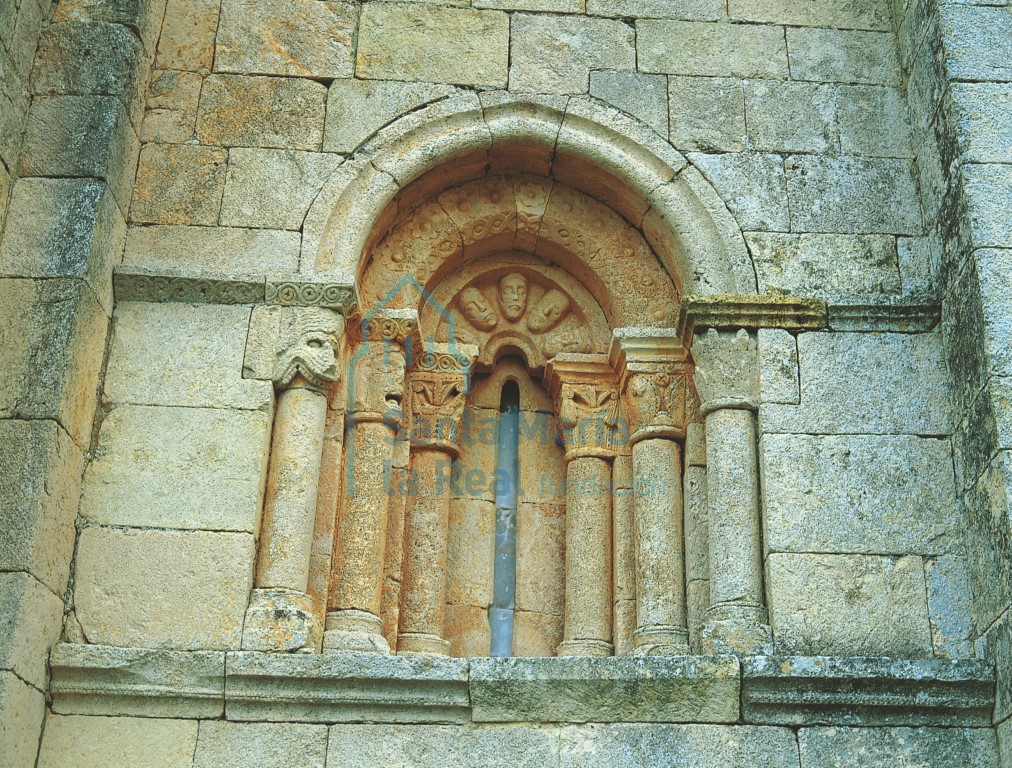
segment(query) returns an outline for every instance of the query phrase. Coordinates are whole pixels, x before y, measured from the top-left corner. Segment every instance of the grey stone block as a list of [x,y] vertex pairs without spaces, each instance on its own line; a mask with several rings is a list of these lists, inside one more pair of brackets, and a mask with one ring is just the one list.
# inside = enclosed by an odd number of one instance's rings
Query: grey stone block
[[990,626],[976,642],[978,656],[988,663],[994,664],[996,671],[995,707],[993,717],[993,722],[1000,722],[1012,716],[1012,611],[1006,609],[1002,616]]
[[945,43],[946,67],[950,78],[954,80],[977,81],[1012,81],[1012,11],[1006,6],[992,7],[958,3],[945,5],[938,11]]
[[789,83],[766,80],[745,81],[745,112],[750,147],[756,150],[787,153],[794,152],[826,153],[837,148],[839,142],[836,123],[836,93],[833,88],[809,83]]
[[959,138],[962,145],[962,159],[969,162],[985,163],[990,162],[1012,163],[1012,122],[1006,118],[1012,111],[1012,83],[977,83],[953,82],[946,94],[945,109],[952,129]]
[[28,768],[35,765],[36,756],[39,748],[39,737],[46,711],[46,700],[44,694],[27,684],[11,672],[0,671],[0,753],[8,763],[15,768]]
[[857,83],[885,85],[901,85],[900,70],[893,33],[889,32],[873,32],[790,27],[786,30],[788,51],[792,79],[822,82]]
[[636,22],[638,63],[639,71],[687,75],[786,79],[789,75],[786,45],[781,28],[772,26],[675,21],[643,19]]
[[286,275],[295,273],[298,268],[301,237],[297,232],[219,227],[159,226],[131,227],[128,233],[123,264],[133,267],[141,267],[169,274],[183,270],[198,274],[241,276],[269,273]]
[[621,110],[641,120],[662,136],[668,136],[668,79],[661,75],[652,75],[634,72],[592,71],[590,75],[590,95],[609,103]]
[[60,714],[155,717],[191,719],[221,717],[224,711],[225,658],[223,652],[197,651],[189,652],[64,643],[53,647],[51,661],[53,711]]
[[287,723],[237,723],[221,721],[202,721],[199,726],[196,750],[193,756],[193,768],[216,768],[227,765],[242,768],[323,768],[327,762],[328,728],[322,725]]
[[975,247],[985,247],[1012,248],[1012,218],[1009,214],[1008,191],[1012,186],[1012,166],[1004,164],[968,164],[961,167],[963,201],[969,226],[969,232]]
[[843,433],[908,434],[947,436],[952,432],[951,395],[940,334],[871,334],[814,332],[801,334],[798,338],[801,379],[801,405],[764,404],[760,408],[760,428],[762,433],[839,434]]
[[764,542],[767,552],[842,552],[877,554],[940,554],[961,546],[963,524],[957,511],[949,441],[908,436],[849,436],[763,435],[760,450],[764,496]]
[[827,724],[865,726],[897,725],[988,726],[993,699],[994,672],[990,664],[972,660],[912,660],[824,657],[752,657],[742,660],[743,676],[742,708],[745,722],[787,725]]
[[63,626],[63,600],[28,573],[0,573],[0,670],[9,670],[40,691],[47,690],[46,652],[49,646],[58,640]]
[[738,715],[738,663],[733,657],[567,658],[472,659],[470,690],[473,721],[482,722],[736,722]]
[[561,733],[561,751],[559,765],[563,768],[634,768],[640,766],[678,766],[682,768],[730,768],[747,765],[760,765],[770,768],[796,768],[798,761],[797,745],[793,733],[787,728],[736,726],[685,725],[600,725],[566,727]]
[[[972,607],[974,624],[981,629],[989,627],[1005,612],[1012,601],[1012,543],[1008,531],[1008,521],[1012,515],[1012,452],[1006,451],[997,455],[974,486],[964,496],[964,505],[969,516],[968,551],[973,553],[974,561],[971,571],[973,600]],[[983,655],[982,649],[978,648],[978,656]]]
[[226,664],[226,716],[231,720],[333,723],[369,722],[382,723],[462,723],[468,720],[468,660],[460,658],[404,657],[367,654],[269,654],[253,652],[228,653]]
[[912,160],[870,159],[852,157],[826,157],[806,155],[788,157],[785,162],[792,231],[802,232],[918,234],[922,231],[921,209],[913,174]]
[[697,21],[717,21],[726,15],[726,4],[720,0],[586,0],[587,14],[623,18],[670,18]]
[[965,555],[957,554],[930,559],[925,562],[929,613],[934,653],[937,658],[972,658],[975,654],[972,640],[975,633],[971,607],[972,595],[969,568]]
[[836,125],[839,134],[840,150],[843,154],[872,157],[908,158],[914,156],[906,104],[902,91],[896,88],[858,85],[837,87]]
[[796,338],[784,329],[776,329],[760,328],[757,333],[759,361],[759,393],[761,402],[797,404],[800,399],[800,389]]
[[65,0],[58,5],[53,18],[54,22],[73,21],[83,21],[104,22],[123,25],[135,33],[142,41],[146,49],[153,53],[160,29],[164,11],[164,3],[157,0]]
[[831,0],[729,0],[729,15],[732,20],[800,26],[825,27],[839,27],[847,29],[874,29],[890,31],[892,27],[892,18],[889,5],[875,0],[852,0],[842,3]]
[[45,736],[40,750],[38,768],[63,768],[68,765],[77,768],[191,768],[198,727],[197,721],[147,718],[68,716],[51,715],[47,718]]
[[789,213],[783,159],[780,155],[761,153],[741,153],[709,154],[693,153],[688,155],[688,159],[710,182],[724,201],[743,229],[786,231],[790,229]]
[[469,768],[537,768],[558,765],[558,733],[556,729],[514,725],[491,728],[476,728],[464,726],[370,725],[341,725],[330,728],[327,766],[343,768],[443,768],[450,766]]
[[997,765],[997,749],[994,731],[988,728],[965,729],[960,728],[805,728],[800,730],[798,735],[802,764],[807,768],[893,768],[897,766],[917,766],[921,768],[990,768]]
[[697,150],[707,152],[740,152],[746,149],[746,132],[743,82],[735,78],[693,77],[669,76],[669,134],[671,142],[682,151]]

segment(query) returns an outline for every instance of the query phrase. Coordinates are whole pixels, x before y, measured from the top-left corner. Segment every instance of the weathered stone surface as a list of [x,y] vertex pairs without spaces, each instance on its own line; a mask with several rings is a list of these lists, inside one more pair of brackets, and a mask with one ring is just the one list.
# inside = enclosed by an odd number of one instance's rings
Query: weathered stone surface
[[41,691],[45,691],[47,687],[47,674],[45,650],[59,638],[63,624],[63,601],[38,580],[26,573],[0,573],[0,669],[13,671],[23,680]]
[[1012,379],[1005,377],[992,377],[970,405],[953,436],[953,445],[957,486],[961,492],[971,487],[988,467],[999,450],[1012,449],[1012,414],[1009,407],[1012,402]]
[[102,423],[95,455],[85,474],[80,515],[94,523],[165,528],[239,531],[257,534],[270,436],[271,419],[269,412],[125,405],[114,408]]
[[788,83],[766,80],[755,80],[744,83],[746,121],[750,148],[776,152],[808,152],[825,153],[836,147],[837,143],[835,92],[830,88],[807,83]]
[[714,186],[743,229],[777,230],[786,231],[790,229],[789,212],[783,159],[779,155],[760,153],[741,153],[709,154],[693,153],[688,155],[689,160]]
[[1012,77],[1012,15],[1006,6],[988,7],[965,4],[952,4],[940,9],[939,16],[944,43],[945,65],[950,78],[954,80],[977,81],[1009,81]]
[[0,454],[0,529],[6,533],[0,540],[0,571],[27,571],[40,580],[55,594],[62,594],[67,584],[76,534],[74,524],[80,491],[80,479],[84,466],[84,457],[67,433],[54,421],[0,421],[0,442],[5,448]]
[[108,183],[123,211],[128,210],[139,147],[137,136],[121,103],[113,97],[74,96],[35,99],[29,114],[20,162],[20,175],[26,176],[71,177],[91,177],[104,180]]
[[508,77],[510,18],[503,12],[375,3],[363,6],[359,25],[356,76],[366,79],[423,81],[472,85],[504,86]]
[[746,234],[746,240],[756,268],[760,292],[786,293],[830,299],[868,294],[897,293],[900,289],[900,279],[894,238],[886,236],[859,236],[808,234],[803,235],[751,232]]
[[272,389],[269,383],[242,378],[242,360],[250,319],[249,307],[205,306],[124,302],[117,305],[114,332],[104,386],[105,398],[117,404],[156,405],[221,408],[266,409],[272,405]]
[[562,729],[560,764],[561,768],[632,768],[636,766],[678,765],[687,768],[725,768],[758,763],[773,768],[793,768],[798,765],[797,745],[790,730],[782,728],[740,726],[736,727],[723,727],[707,725],[650,725],[631,724],[574,726]]
[[963,159],[970,162],[993,162],[1012,163],[1012,124],[1005,118],[1012,110],[1012,83],[975,83],[955,82],[950,84],[946,97],[945,109],[953,129],[961,142]]
[[[1006,451],[998,454],[974,486],[964,496],[964,504],[969,516],[968,551],[973,553],[975,564],[971,571],[973,600],[972,613],[975,625],[979,628],[989,627],[1005,612],[1012,601],[1012,545],[1009,540],[1007,523],[1012,506],[1012,452]],[[978,648],[978,655],[982,655],[982,649]]]
[[890,768],[898,765],[928,768],[947,768],[958,765],[967,768],[988,768],[997,764],[997,750],[994,731],[987,728],[965,729],[899,728],[804,728],[798,734],[802,766],[814,768]]
[[452,86],[439,84],[369,81],[350,79],[339,79],[332,83],[328,92],[326,125],[323,145],[324,151],[351,152],[377,131],[401,115],[426,104],[449,95],[454,91]]
[[[472,7],[486,9],[530,11],[568,13],[583,13],[583,0],[474,0]],[[468,6],[468,0],[456,0],[455,2],[439,3],[445,5],[453,5]]]
[[[202,721],[199,727],[196,751],[193,757],[193,768],[218,768],[223,765],[254,766],[264,768],[324,768],[327,755],[328,728],[323,725],[300,724],[236,723],[221,721]],[[348,759],[342,754],[341,759]]]
[[855,85],[837,87],[837,100],[836,121],[842,153],[874,157],[912,157],[911,134],[908,123],[906,102],[900,89],[889,87]]
[[796,339],[787,330],[762,328],[757,331],[757,343],[759,359],[759,390],[760,402],[796,404],[800,402],[800,390],[797,345]]
[[204,80],[198,110],[196,134],[202,143],[211,145],[269,147],[309,150],[320,150],[324,125],[326,89],[322,84],[306,79],[232,75],[212,75]]
[[908,556],[895,558],[859,555],[771,554],[766,560],[770,620],[778,653],[787,654],[878,656],[897,656],[907,658],[926,658],[932,655],[922,557]]
[[328,752],[328,765],[353,765],[362,768],[443,768],[450,765],[463,766],[538,768],[557,764],[558,736],[554,729],[525,726],[506,726],[492,729],[463,726],[421,726],[343,725],[331,728]]
[[669,136],[672,143],[682,151],[697,150],[708,152],[740,152],[746,148],[746,134],[744,92],[742,82],[733,78],[703,78],[670,76],[669,81]]
[[203,272],[245,275],[260,273],[292,274],[297,271],[299,261],[300,237],[296,232],[218,227],[155,226],[131,228],[128,233],[123,264],[157,270],[198,270]]
[[152,50],[158,36],[163,10],[160,3],[146,0],[66,0],[59,4],[53,15],[53,22],[74,21],[96,21],[120,24],[129,28],[139,36],[147,49]]
[[[947,435],[951,433],[950,393],[940,334],[859,334],[805,333],[798,337],[801,378],[801,405],[763,405],[760,410],[761,433],[800,432],[823,434],[856,433],[907,433],[923,435]],[[854,376],[855,365],[862,376]]]
[[745,722],[787,725],[844,725],[865,726],[898,725],[989,726],[993,698],[994,672],[991,664],[972,660],[901,660],[886,658],[823,657],[793,657],[773,656],[742,659],[743,679],[742,711]]
[[687,75],[788,78],[787,50],[782,29],[776,27],[671,21],[645,19],[636,22],[638,66],[641,71]]
[[889,85],[900,85],[900,70],[893,35],[888,33],[796,28],[789,27],[786,32],[792,79],[825,82],[858,83]]
[[227,177],[221,212],[221,224],[228,226],[296,230],[301,229],[307,212],[326,181],[343,160],[338,155],[284,150],[237,149],[230,150]]
[[736,722],[738,715],[739,682],[737,661],[732,657],[693,657],[472,659],[470,687],[472,719],[477,722]]
[[725,15],[726,5],[719,0],[586,0],[587,14],[623,18],[670,18],[697,21],[717,21]]
[[807,156],[796,155],[786,158],[785,165],[793,231],[814,232],[918,234],[922,229],[921,213],[910,161],[905,160]]
[[1012,612],[1006,609],[999,619],[992,624],[983,635],[976,640],[976,649],[978,657],[993,663],[996,671],[996,686],[993,718],[995,722],[1007,719],[1012,715]]
[[141,131],[141,140],[145,142],[183,143],[193,138],[202,78],[198,73],[173,70],[155,70],[149,83],[145,113]]
[[892,27],[891,6],[878,0],[850,0],[844,3],[831,0],[729,0],[729,15],[732,20],[791,25],[792,26],[839,27],[847,29],[867,29],[891,31]]
[[130,210],[130,217],[133,222],[160,224],[182,224],[213,225],[217,223],[225,181],[227,152],[222,149],[189,145],[172,145],[148,144],[141,151],[133,199]]
[[231,720],[343,723],[367,721],[381,723],[460,723],[468,720],[468,660],[433,657],[386,656],[373,654],[274,654],[241,652],[227,654],[226,715]]
[[221,0],[168,0],[155,61],[156,66],[163,69],[208,72],[213,64],[215,35],[218,27]]
[[844,436],[764,435],[761,441],[764,499],[764,542],[768,552],[849,552],[873,554],[939,554],[951,550],[961,539],[962,524],[957,512],[949,441],[907,436]]
[[207,650],[239,647],[242,623],[251,588],[255,538],[251,534],[87,528],[80,534],[77,552],[74,601],[77,615],[88,642],[125,647]]
[[46,702],[44,694],[28,685],[11,672],[0,671],[0,753],[3,757],[5,765],[14,768],[29,768],[34,765],[39,746],[39,737],[46,711]]
[[600,99],[641,120],[662,136],[666,136],[668,131],[668,108],[667,79],[659,75],[651,75],[633,72],[594,71],[590,72],[590,95]]
[[975,247],[987,246],[1007,248],[1012,245],[1012,221],[1008,215],[1007,192],[1012,184],[1012,172],[1009,165],[1001,164],[968,164],[961,167],[963,197],[970,226],[970,233]]
[[321,78],[350,77],[353,73],[353,39],[357,10],[353,4],[341,2],[317,2],[313,0],[223,0],[215,47],[215,71],[245,74],[258,74]]
[[121,250],[126,224],[106,183],[91,179],[66,179],[22,178],[14,184],[7,213],[8,223],[0,250],[0,275],[18,277],[76,277],[85,279],[105,307],[111,309],[111,286],[109,278],[111,267]]
[[600,69],[617,70],[634,70],[636,66],[635,35],[631,27],[621,22],[603,19],[519,14],[511,18],[510,73],[510,89],[522,92],[583,94],[588,92],[590,70]]
[[[985,364],[991,373],[1004,376],[1012,376],[1012,317],[1007,309],[1012,301],[1012,285],[1007,278],[1012,271],[1012,249],[979,249],[975,253],[983,323],[982,333]],[[969,328],[972,334],[976,328]]]
[[47,718],[45,733],[39,756],[38,768],[62,768],[67,765],[80,768],[191,768],[198,724],[195,720],[181,720],[116,717],[63,716],[50,714]]
[[225,657],[223,652],[154,650],[73,643],[62,643],[53,648],[51,660],[53,711],[62,714],[187,718],[207,718],[222,717],[224,710]]
[[972,594],[969,570],[965,555],[957,554],[926,560],[925,564],[928,593],[928,603],[934,653],[938,658],[972,658],[974,654],[972,638],[974,633],[971,604]]
[[138,96],[142,81],[141,68],[143,49],[140,41],[124,26],[102,22],[65,22],[51,25],[40,37],[37,61],[32,80],[32,88],[36,96],[53,95],[105,95],[117,97],[131,116],[131,120],[137,122],[140,115]]
[[28,419],[50,419],[58,421],[78,446],[88,445],[96,404],[96,395],[104,352],[108,318],[87,285],[81,280],[50,279],[46,280],[0,280],[0,347],[3,351],[3,364],[0,368],[0,416]]

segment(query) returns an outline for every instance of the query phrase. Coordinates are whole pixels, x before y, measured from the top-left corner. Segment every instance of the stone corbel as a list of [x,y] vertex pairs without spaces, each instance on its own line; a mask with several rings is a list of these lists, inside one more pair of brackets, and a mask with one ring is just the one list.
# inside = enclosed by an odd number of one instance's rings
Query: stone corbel
[[340,377],[338,364],[345,322],[339,314],[324,308],[264,307],[256,315],[247,349],[246,374],[269,374],[279,394],[276,412],[255,583],[244,624],[242,646],[244,650],[281,651],[316,651],[322,634],[307,590],[328,401],[327,392]]

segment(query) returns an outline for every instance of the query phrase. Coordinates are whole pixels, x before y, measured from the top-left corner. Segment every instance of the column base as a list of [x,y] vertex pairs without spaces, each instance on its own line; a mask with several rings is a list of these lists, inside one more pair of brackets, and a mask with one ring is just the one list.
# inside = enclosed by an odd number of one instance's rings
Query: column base
[[633,637],[634,648],[632,656],[680,656],[689,654],[688,635],[687,629],[675,626],[662,625],[639,628],[635,631]]
[[436,635],[424,633],[403,633],[398,636],[397,645],[397,655],[404,656],[449,656],[450,648],[450,643]]
[[739,605],[719,605],[711,608],[707,613],[707,620],[702,629],[700,645],[703,654],[732,654],[740,656],[773,655],[773,644],[772,633],[768,621],[766,609],[761,606]]
[[611,657],[614,653],[614,647],[612,643],[604,641],[594,640],[568,640],[561,643],[558,647],[556,653],[558,657],[574,656],[577,657]]
[[254,589],[244,622],[241,645],[242,650],[255,651],[295,652],[299,651],[316,653],[319,647],[321,632],[320,624],[313,612],[312,599],[306,593],[285,589]]
[[372,613],[355,609],[349,609],[327,613],[323,642],[323,653],[369,653],[390,655],[391,650],[388,642],[382,633],[382,620]]

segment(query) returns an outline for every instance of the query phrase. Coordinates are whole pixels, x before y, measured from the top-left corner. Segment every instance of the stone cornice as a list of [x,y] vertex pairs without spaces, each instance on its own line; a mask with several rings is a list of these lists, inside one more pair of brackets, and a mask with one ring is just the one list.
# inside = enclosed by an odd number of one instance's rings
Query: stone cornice
[[821,300],[784,295],[746,295],[715,294],[685,296],[682,301],[677,332],[679,338],[685,346],[691,346],[693,334],[697,328],[724,330],[778,328],[793,331],[819,330],[827,327],[828,316],[827,303]]

